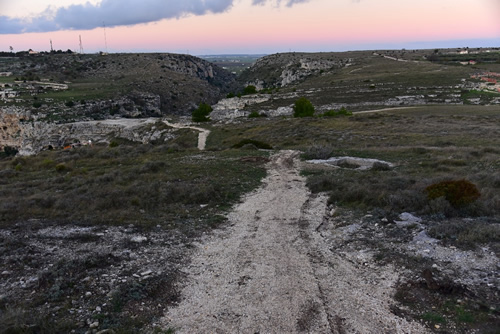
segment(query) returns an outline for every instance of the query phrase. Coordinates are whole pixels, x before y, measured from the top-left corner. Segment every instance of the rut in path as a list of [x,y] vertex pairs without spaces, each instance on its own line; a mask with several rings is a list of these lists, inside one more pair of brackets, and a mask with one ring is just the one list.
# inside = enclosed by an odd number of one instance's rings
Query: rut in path
[[[168,310],[161,322],[163,327],[176,329],[177,333],[424,333],[420,327],[390,313],[388,299],[391,289],[390,285],[397,278],[389,271],[382,273],[366,272],[332,253],[315,231],[322,221],[326,207],[326,197],[311,195],[298,171],[296,153],[292,151],[281,151],[273,156],[268,168],[268,174],[261,187],[249,195],[228,215],[229,227],[216,233],[200,245],[186,271],[187,281],[183,283],[182,300],[179,305]],[[379,288],[372,286],[380,275],[384,281]]]

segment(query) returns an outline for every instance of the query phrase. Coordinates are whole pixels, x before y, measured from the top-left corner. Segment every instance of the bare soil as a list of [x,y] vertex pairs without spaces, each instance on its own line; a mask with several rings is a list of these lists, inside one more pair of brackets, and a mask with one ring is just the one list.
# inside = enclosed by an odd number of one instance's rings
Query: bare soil
[[170,308],[161,321],[162,327],[174,329],[179,333],[398,333],[427,333],[425,327],[419,323],[401,317],[393,313],[395,286],[399,276],[393,265],[368,264],[361,251],[349,256],[337,251],[323,234],[323,225],[330,212],[325,195],[311,195],[305,184],[305,178],[299,174],[298,152],[292,151],[280,151],[271,158],[268,175],[260,188],[246,197],[229,215],[228,228],[218,231],[200,243],[194,252],[190,265],[184,269],[187,278],[182,284],[182,300],[177,307]]

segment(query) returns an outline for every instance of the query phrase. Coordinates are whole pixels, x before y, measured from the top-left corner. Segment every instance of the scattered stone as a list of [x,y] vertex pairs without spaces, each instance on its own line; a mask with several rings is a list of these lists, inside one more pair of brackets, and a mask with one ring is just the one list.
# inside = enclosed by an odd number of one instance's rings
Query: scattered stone
[[147,237],[141,236],[135,236],[131,238],[131,241],[136,243],[140,243],[145,242],[148,240]]
[[419,223],[423,220],[422,219],[411,214],[406,212],[403,213],[399,215],[399,219],[400,219],[403,221],[415,223]]
[[115,334],[116,332],[114,330],[110,329],[106,329],[101,331],[96,332],[96,334]]
[[89,325],[90,330],[91,329],[93,329],[98,327],[99,326],[99,322],[97,321],[94,322]]
[[399,217],[400,221],[395,221],[396,225],[401,228],[402,227],[407,227],[415,225],[419,225],[422,221],[422,219],[413,215],[405,212],[399,215]]
[[92,292],[88,291],[85,293],[85,297],[89,297],[92,296]]
[[143,272],[142,271],[141,276],[147,276],[153,273],[153,272],[152,270],[148,270]]

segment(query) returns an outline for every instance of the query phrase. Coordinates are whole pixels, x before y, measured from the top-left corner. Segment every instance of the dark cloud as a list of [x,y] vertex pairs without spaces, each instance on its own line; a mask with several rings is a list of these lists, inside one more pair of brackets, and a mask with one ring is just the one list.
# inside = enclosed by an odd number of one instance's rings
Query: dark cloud
[[140,24],[158,21],[164,19],[177,18],[188,15],[204,15],[208,13],[221,13],[231,8],[234,0],[104,0],[95,6],[88,2],[82,5],[73,5],[54,10],[48,9],[43,13],[36,17],[29,19],[10,18],[6,16],[0,16],[0,34],[11,34],[31,32],[43,32],[61,30],[68,30],[91,29],[101,26],[105,23],[108,27]]

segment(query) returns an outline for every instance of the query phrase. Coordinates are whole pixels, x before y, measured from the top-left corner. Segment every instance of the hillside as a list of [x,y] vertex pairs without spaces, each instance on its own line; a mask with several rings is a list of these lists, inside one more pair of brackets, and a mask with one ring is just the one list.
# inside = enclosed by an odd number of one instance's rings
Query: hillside
[[[287,53],[271,55],[261,58],[249,69],[243,72],[238,79],[242,86],[253,85],[263,93],[268,95],[268,101],[245,109],[251,111],[264,111],[292,105],[299,96],[305,96],[320,110],[324,111],[345,107],[354,111],[386,106],[384,107],[436,104],[500,104],[500,84],[488,86],[482,78],[500,72],[500,52],[463,55],[453,57],[442,55],[437,57],[434,50],[392,51],[368,51],[333,53]],[[465,59],[478,60],[471,64],[464,65],[459,63]]]
[[[90,117],[104,118],[115,115],[139,117],[173,114],[188,114],[201,102],[214,103],[234,87],[234,76],[220,67],[199,58],[187,55],[173,54],[120,54],[98,55],[63,54],[41,54],[14,58],[0,58],[0,72],[11,72],[10,76],[1,78],[0,82],[9,85],[15,99],[3,105],[19,105],[37,112],[54,115],[61,109],[64,113],[61,118],[70,118],[69,114],[77,118]],[[73,104],[77,107],[70,110],[66,104]],[[41,106],[33,108],[34,102],[39,102]],[[59,87],[49,84],[63,84]],[[93,107],[85,106],[90,103]]]

